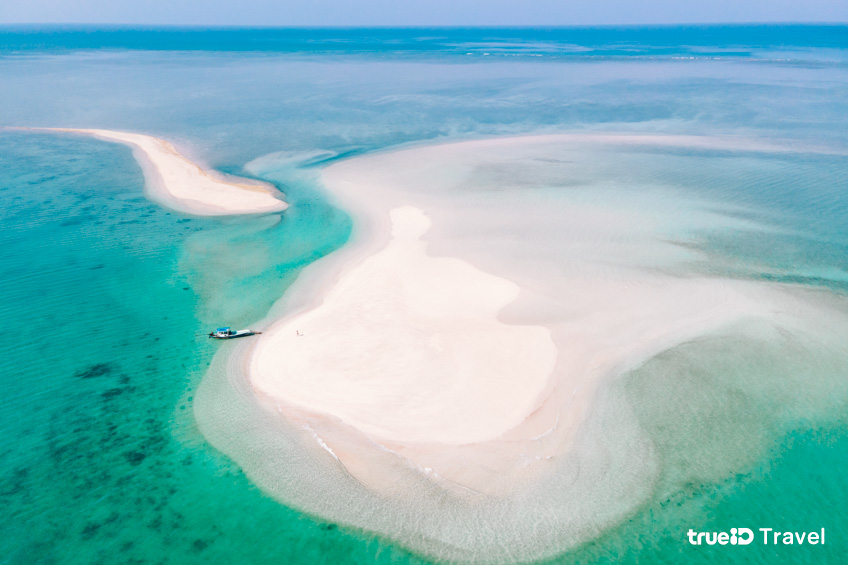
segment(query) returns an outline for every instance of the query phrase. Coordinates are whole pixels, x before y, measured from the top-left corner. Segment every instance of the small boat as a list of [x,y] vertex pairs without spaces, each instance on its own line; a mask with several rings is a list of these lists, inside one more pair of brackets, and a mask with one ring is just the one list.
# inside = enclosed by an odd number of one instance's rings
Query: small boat
[[255,332],[248,329],[243,329],[235,331],[228,327],[221,327],[208,334],[209,338],[218,339],[231,339],[261,334],[261,332]]

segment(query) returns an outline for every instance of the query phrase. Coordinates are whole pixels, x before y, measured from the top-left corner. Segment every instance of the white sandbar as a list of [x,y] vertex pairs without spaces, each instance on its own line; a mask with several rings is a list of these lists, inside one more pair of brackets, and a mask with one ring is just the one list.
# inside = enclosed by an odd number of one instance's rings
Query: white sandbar
[[[722,480],[748,465],[761,450],[773,448],[770,434],[736,433],[749,424],[727,426],[727,441],[710,441],[724,432],[700,432],[704,420],[720,427],[730,413],[749,423],[747,406],[792,410],[791,425],[834,398],[848,398],[842,353],[823,366],[832,379],[810,379],[806,367],[820,348],[844,351],[845,306],[812,290],[721,275],[723,255],[707,255],[696,239],[703,234],[769,230],[745,210],[702,195],[698,186],[669,188],[630,164],[652,156],[642,145],[765,151],[762,141],[737,139],[579,134],[496,139],[409,148],[342,160],[321,171],[325,187],[355,219],[351,243],[305,268],[269,314],[261,336],[222,347],[196,393],[195,414],[204,437],[239,463],[251,480],[280,501],[326,520],[381,534],[439,562],[514,563],[549,558],[598,536],[665,492],[669,475],[682,486]],[[669,436],[695,439],[670,455],[660,451]],[[810,356],[797,355],[813,344]]]
[[[518,194],[524,181],[539,186],[568,179],[572,147],[587,145],[671,145],[722,148],[724,140],[690,137],[553,135],[494,139],[403,149],[339,162],[325,170],[322,178],[332,193],[358,219],[354,246],[335,263],[335,275],[294,290],[317,298],[297,313],[276,322],[257,341],[247,365],[251,385],[275,410],[310,430],[358,481],[377,491],[398,496],[397,485],[408,482],[410,471],[425,475],[453,493],[475,492],[502,497],[533,478],[545,475],[568,448],[600,384],[641,364],[660,352],[750,318],[771,317],[778,297],[759,285],[711,277],[665,275],[655,268],[690,259],[664,235],[667,225],[722,226],[733,220],[679,196],[678,209],[663,211],[668,194],[639,193],[639,208],[630,207],[626,190],[601,205],[566,194],[539,207],[530,199],[499,200],[493,195]],[[491,194],[478,201],[457,199],[460,188],[467,194]],[[738,140],[729,145],[761,150],[760,145]],[[535,233],[539,240],[523,240],[524,233]]]
[[521,423],[537,405],[556,360],[556,350],[546,327],[508,325],[497,320],[498,311],[518,298],[518,285],[481,271],[460,259],[428,256],[421,236],[430,228],[430,220],[418,209],[407,205],[391,210],[392,239],[386,247],[343,275],[327,296],[321,306],[274,327],[263,336],[252,360],[252,381],[261,392],[305,408],[331,414],[373,438],[401,442],[434,442],[457,445],[493,439]]
[[168,141],[147,135],[98,129],[32,128],[41,131],[56,131],[91,135],[104,140],[122,143],[131,147],[134,155],[144,172],[148,194],[154,200],[170,208],[196,216],[213,216],[264,213],[281,211],[289,205],[274,196],[280,194],[272,185],[251,179],[228,176],[203,169],[185,157]]

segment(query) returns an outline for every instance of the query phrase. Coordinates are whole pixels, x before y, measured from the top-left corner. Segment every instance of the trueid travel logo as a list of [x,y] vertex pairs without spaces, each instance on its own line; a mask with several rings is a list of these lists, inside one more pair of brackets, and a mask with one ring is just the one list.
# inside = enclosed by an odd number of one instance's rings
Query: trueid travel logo
[[692,545],[749,545],[758,539],[762,539],[762,545],[825,545],[825,529],[823,528],[818,532],[784,532],[775,530],[771,528],[757,528],[762,535],[756,535],[751,528],[731,528],[729,532],[695,532],[691,527],[687,533],[688,542]]

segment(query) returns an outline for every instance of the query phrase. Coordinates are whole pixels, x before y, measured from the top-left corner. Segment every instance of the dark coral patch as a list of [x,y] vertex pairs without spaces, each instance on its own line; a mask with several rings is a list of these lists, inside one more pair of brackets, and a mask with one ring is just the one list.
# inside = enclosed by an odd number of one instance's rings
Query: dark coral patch
[[143,462],[147,455],[138,451],[131,451],[124,454],[127,460],[131,465],[136,466]]
[[109,363],[97,363],[85,369],[76,372],[74,377],[85,379],[95,378],[105,376],[110,374],[114,371],[114,367]]
[[100,524],[92,523],[88,523],[82,532],[83,539],[90,539],[97,533],[101,526]]
[[198,552],[204,550],[209,544],[208,542],[200,539],[198,539],[193,542],[192,546],[194,550]]
[[126,389],[118,388],[113,388],[103,392],[101,395],[104,399],[110,399],[123,393]]

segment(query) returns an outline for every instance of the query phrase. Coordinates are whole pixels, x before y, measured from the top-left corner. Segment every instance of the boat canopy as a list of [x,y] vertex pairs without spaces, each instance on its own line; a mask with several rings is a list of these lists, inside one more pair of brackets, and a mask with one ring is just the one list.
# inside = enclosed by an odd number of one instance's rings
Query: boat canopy
[[225,332],[230,330],[230,327],[220,327],[216,329],[216,332]]

